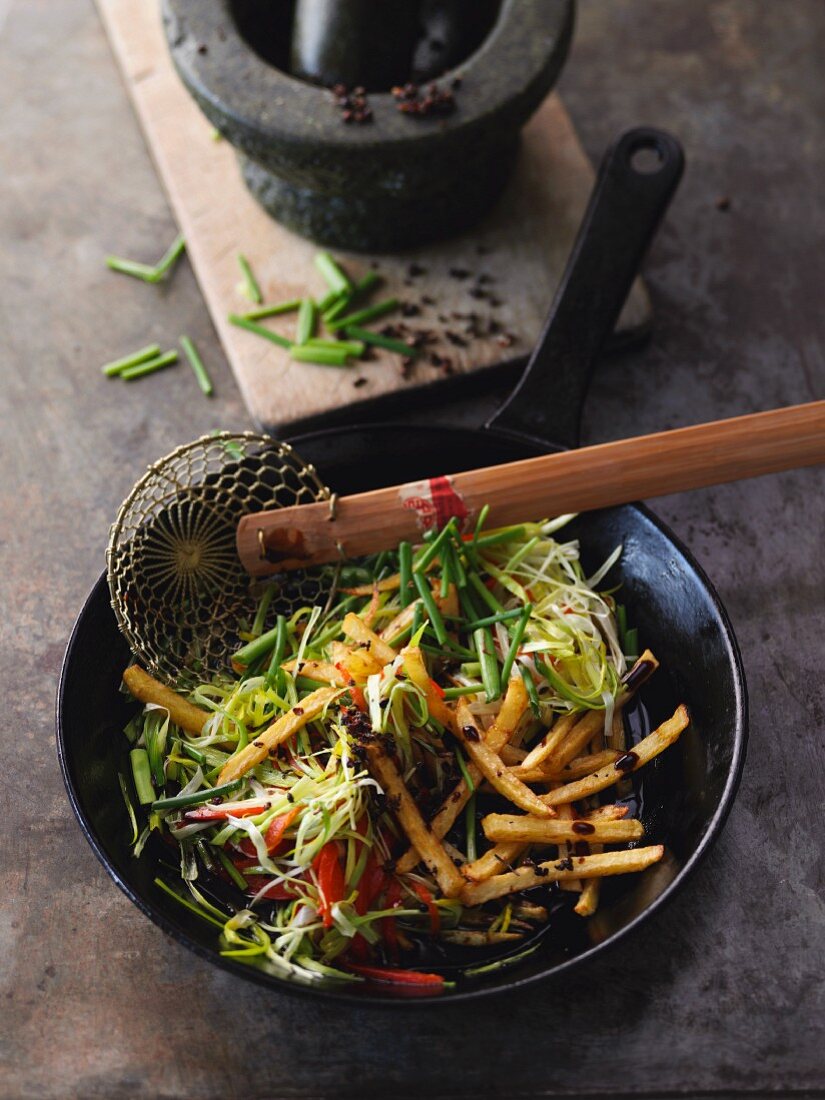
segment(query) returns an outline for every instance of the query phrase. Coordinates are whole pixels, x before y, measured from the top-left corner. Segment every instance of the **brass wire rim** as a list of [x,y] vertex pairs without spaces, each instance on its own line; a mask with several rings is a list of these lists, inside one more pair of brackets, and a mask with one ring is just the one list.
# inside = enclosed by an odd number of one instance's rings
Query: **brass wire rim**
[[[173,685],[210,676],[226,668],[228,654],[238,645],[238,628],[252,621],[263,587],[242,569],[235,547],[235,529],[242,514],[278,507],[335,499],[311,463],[305,463],[290,445],[263,434],[225,431],[203,436],[178,447],[149,467],[124,500],[111,527],[106,556],[110,600],[119,628],[136,656],[147,669]],[[279,585],[278,610],[286,614],[313,600],[319,589],[318,570],[306,571]]]

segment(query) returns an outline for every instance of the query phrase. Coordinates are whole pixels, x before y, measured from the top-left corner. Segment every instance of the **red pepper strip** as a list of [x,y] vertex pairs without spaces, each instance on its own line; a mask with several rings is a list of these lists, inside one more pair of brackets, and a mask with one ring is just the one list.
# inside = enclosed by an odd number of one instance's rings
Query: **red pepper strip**
[[[285,831],[299,812],[299,807],[294,807],[285,813],[277,816],[271,820],[264,837],[268,855],[275,854],[283,839]],[[258,862],[256,850],[250,838],[245,838],[239,845],[240,850],[247,856]],[[246,864],[250,866],[254,864]]]
[[434,680],[430,677],[430,683],[433,689],[439,697],[439,698],[444,699],[445,697],[445,692],[443,688]]
[[329,842],[323,847],[313,863],[313,869],[317,877],[320,895],[318,907],[323,921],[324,927],[329,928],[333,925],[332,910],[333,905],[344,899],[346,886],[343,870],[340,863],[338,845],[334,842]]
[[261,897],[271,900],[294,900],[297,894],[284,883],[277,883],[265,876],[261,875],[246,876],[248,891],[251,895],[256,894],[263,888],[267,882],[272,882],[270,887]]
[[[367,912],[377,897],[382,893],[385,888],[387,876],[382,867],[378,862],[374,853],[370,853],[365,868],[358,885],[358,891],[354,906],[357,913],[362,916]],[[369,946],[365,938],[361,934],[357,934],[352,938],[349,953],[352,957],[360,961],[365,959],[369,953]]]
[[[386,917],[381,919],[381,928],[382,936],[389,949],[391,956],[397,959],[399,951],[399,945],[396,920],[394,917]],[[386,890],[385,901],[387,908],[395,908],[399,906],[402,897],[401,888],[397,879],[393,879]]]
[[206,804],[184,813],[184,818],[188,821],[211,821],[226,820],[230,815],[238,818],[256,815],[264,812],[269,806],[269,802],[259,803],[216,805]]
[[348,966],[353,972],[373,981],[410,985],[439,987],[443,986],[444,979],[441,975],[411,970],[395,970],[349,963]]
[[440,932],[441,918],[440,912],[429,890],[422,884],[414,881],[412,885],[415,892],[423,903],[426,905],[430,916],[430,920],[431,934],[436,935]]

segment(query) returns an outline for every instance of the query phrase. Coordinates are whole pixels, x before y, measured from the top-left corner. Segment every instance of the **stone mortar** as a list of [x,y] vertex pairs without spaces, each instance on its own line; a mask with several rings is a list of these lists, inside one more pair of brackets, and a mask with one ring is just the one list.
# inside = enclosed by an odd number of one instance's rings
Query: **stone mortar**
[[414,118],[400,113],[390,92],[370,94],[374,120],[366,125],[345,125],[329,90],[299,80],[263,60],[239,33],[231,0],[163,0],[164,25],[173,59],[182,80],[213,125],[236,148],[247,186],[270,214],[296,232],[328,245],[353,250],[395,250],[465,230],[482,216],[501,193],[515,160],[520,129],[554,84],[568,52],[574,20],[574,0],[503,0],[497,22],[481,48],[441,79],[446,87],[453,76],[462,76],[455,113],[445,117]]

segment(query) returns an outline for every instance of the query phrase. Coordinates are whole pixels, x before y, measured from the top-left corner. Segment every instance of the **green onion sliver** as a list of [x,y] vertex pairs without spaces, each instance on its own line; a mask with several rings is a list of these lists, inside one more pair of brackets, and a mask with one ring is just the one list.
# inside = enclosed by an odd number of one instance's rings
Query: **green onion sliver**
[[402,541],[399,545],[399,569],[400,585],[399,590],[400,606],[403,608],[407,607],[413,598],[410,589],[410,585],[412,574],[412,549],[411,544],[407,541]]
[[523,612],[523,608],[515,608],[510,610],[496,613],[467,624],[464,630],[471,631],[480,627],[489,626],[493,625],[498,622],[508,621],[520,617]]
[[420,573],[414,573],[414,582],[439,643],[443,646],[447,641],[447,633],[443,618],[437,606],[426,577]]
[[328,252],[323,251],[316,254],[314,261],[317,268],[328,284],[331,290],[338,294],[350,293],[352,289],[350,281],[339,266]]
[[158,357],[149,360],[143,363],[124,369],[119,376],[123,381],[130,381],[136,379],[165,368],[178,362],[178,353],[172,350]]
[[393,339],[349,323],[344,329],[345,335],[350,338],[362,341],[367,344],[384,348],[406,357],[416,357],[420,350],[405,342]]
[[477,857],[476,830],[476,797],[474,793],[466,804],[465,811],[466,850],[468,862],[474,862]]
[[162,354],[160,346],[156,343],[147,346],[132,354],[106,364],[101,369],[102,373],[109,377],[117,376],[124,370],[130,367],[138,365],[148,360],[158,357]]
[[155,802],[155,793],[151,778],[151,771],[148,754],[144,748],[137,748],[130,751],[130,763],[136,792],[140,805],[146,805]]
[[283,348],[288,349],[292,346],[292,341],[269,329],[264,326],[249,320],[241,315],[233,314],[229,314],[228,317],[229,322],[237,327],[242,328],[266,339],[274,343]]
[[267,632],[242,647],[231,656],[231,665],[247,668],[255,661],[267,654],[277,641],[279,629],[278,624]]
[[243,276],[242,290],[245,295],[249,300],[256,304],[261,304],[264,300],[258,283],[247,259],[244,255],[239,253],[237,257],[237,261]]
[[506,685],[509,681],[511,671],[520,645],[523,639],[532,610],[532,604],[528,603],[524,607],[511,639],[510,645],[501,671],[501,682]]
[[327,348],[308,345],[293,345],[289,348],[291,357],[297,361],[321,365],[342,367],[349,366],[350,353],[342,349]]
[[445,700],[451,700],[478,693],[485,689],[482,683],[475,684],[465,685],[451,687],[444,689],[444,696]]
[[248,885],[246,880],[239,870],[235,866],[222,848],[217,848],[217,854],[220,862],[232,881],[242,890],[246,891]]
[[264,305],[257,309],[246,312],[242,316],[247,320],[254,321],[263,319],[296,311],[300,308],[303,299],[299,298],[269,305]]
[[181,808],[201,804],[210,800],[222,797],[236,790],[245,782],[245,778],[238,778],[220,786],[204,789],[184,795],[175,796],[154,801],[152,805],[152,810],[157,811]]
[[363,341],[345,340],[340,340],[320,338],[310,338],[305,346],[345,351],[350,355],[357,358],[363,355],[365,348]]
[[[359,311],[339,318],[334,323],[334,327],[345,328],[364,324],[381,317],[397,309],[399,305],[398,298],[391,298]],[[324,319],[331,322],[333,318],[328,316]]]
[[199,354],[190,338],[183,334],[179,339],[182,348],[197,380],[198,384],[205,396],[211,396],[213,392],[213,388],[211,380],[201,359]]
[[525,686],[530,704],[531,710],[535,717],[539,717],[541,712],[537,690],[531,672],[523,665],[516,666],[520,672]]
[[501,681],[499,668],[495,653],[492,634],[489,627],[479,628],[472,633],[479,659],[481,670],[481,678],[485,688],[487,702],[491,702],[501,696]]
[[274,647],[272,655],[266,675],[267,684],[273,683],[280,670],[280,666],[283,660],[287,639],[287,622],[286,617],[282,614],[278,614],[277,623],[275,628]]
[[298,345],[305,345],[310,338],[314,335],[316,320],[316,305],[312,298],[306,298],[302,299],[297,319],[295,343]]

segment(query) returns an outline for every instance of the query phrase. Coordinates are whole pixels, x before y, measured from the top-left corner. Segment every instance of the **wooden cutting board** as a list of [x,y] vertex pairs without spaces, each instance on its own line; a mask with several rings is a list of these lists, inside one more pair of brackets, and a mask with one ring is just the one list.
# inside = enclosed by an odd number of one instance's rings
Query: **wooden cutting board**
[[[264,428],[326,423],[394,406],[408,409],[414,399],[431,397],[433,385],[466,384],[476,387],[498,379],[526,355],[537,337],[577,231],[593,181],[593,171],[559,97],[551,94],[524,130],[522,147],[514,175],[496,208],[473,230],[451,240],[395,255],[336,254],[353,278],[376,266],[384,281],[378,297],[397,296],[406,303],[405,313],[387,318],[385,323],[402,324],[404,336],[426,333],[425,352],[410,366],[393,353],[377,350],[371,359],[346,370],[295,363],[284,349],[227,323],[227,314],[252,308],[239,289],[238,252],[247,255],[268,303],[312,294],[319,298],[326,289],[312,261],[318,247],[272,221],[245,189],[231,145],[215,140],[210,126],[177,78],[167,49],[156,0],[96,0],[152,154],[187,242],[187,251],[250,414]],[[650,322],[650,304],[643,284],[637,280],[622,314],[615,339],[622,342],[644,333]],[[265,322],[288,337],[294,326],[294,314]]]

